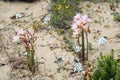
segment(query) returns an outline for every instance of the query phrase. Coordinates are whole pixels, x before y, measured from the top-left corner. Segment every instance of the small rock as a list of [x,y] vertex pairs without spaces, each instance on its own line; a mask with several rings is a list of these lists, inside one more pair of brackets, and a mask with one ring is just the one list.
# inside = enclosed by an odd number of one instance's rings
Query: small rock
[[51,14],[45,14],[47,15],[43,16],[42,21],[47,24],[48,22],[51,18]]
[[24,17],[26,15],[23,13],[17,13],[17,14],[9,18],[14,19],[18,19]]
[[83,71],[82,70],[82,74],[85,74],[87,72]]
[[39,45],[42,47],[46,47],[47,46],[43,44]]
[[53,78],[55,74],[56,73],[50,72],[46,73],[46,76],[49,77]]
[[43,64],[45,63],[45,59],[42,57],[41,56],[40,63]]
[[74,56],[74,60],[76,63],[80,62],[79,58],[75,57]]
[[48,45],[51,50],[58,48],[58,44],[54,43],[52,44],[50,44]]
[[114,11],[114,12],[111,13],[111,15],[115,15],[120,13]]
[[58,64],[59,63],[63,62],[64,60],[64,58],[62,57],[58,57],[56,61],[53,61]]
[[111,26],[108,25],[104,25],[105,28],[109,28]]
[[0,67],[5,66],[7,64],[1,63],[0,62]]
[[27,56],[28,52],[25,51],[23,54],[26,56]]
[[20,41],[19,36],[15,36],[14,35],[13,40],[12,42],[16,43],[14,42],[19,43]]
[[64,66],[64,69],[67,70],[72,70],[72,65],[70,64],[68,64]]

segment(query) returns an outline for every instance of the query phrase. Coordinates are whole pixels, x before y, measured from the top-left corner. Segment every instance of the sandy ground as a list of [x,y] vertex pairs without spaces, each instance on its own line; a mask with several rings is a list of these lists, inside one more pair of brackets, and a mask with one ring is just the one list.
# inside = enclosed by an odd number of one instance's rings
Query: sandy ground
[[[62,41],[59,39],[63,39],[53,31],[51,35],[47,30],[40,31],[36,33],[37,38],[35,50],[36,50],[36,55],[39,61],[43,60],[46,63],[42,64],[39,64],[38,69],[35,76],[31,77],[30,71],[26,70],[22,70],[16,69],[18,70],[12,70],[11,65],[13,65],[14,64],[9,64],[8,60],[8,56],[6,54],[7,52],[10,56],[11,57],[16,57],[20,54],[18,53],[22,53],[25,50],[20,46],[22,45],[17,45],[12,42],[12,37],[17,33],[15,32],[22,28],[27,28],[31,27],[31,24],[40,17],[44,15],[49,12],[50,8],[50,2],[46,0],[40,0],[40,1],[33,3],[17,2],[19,1],[12,2],[8,2],[6,3],[2,1],[0,1],[0,80],[79,80],[81,77],[81,73],[76,74],[72,75],[69,75],[73,68],[74,62],[74,57],[72,53],[67,51],[63,49],[61,49],[61,45]],[[115,56],[119,55],[120,53],[120,37],[116,37],[116,35],[120,35],[120,23],[116,22],[113,21],[113,15],[110,14],[114,12],[109,9],[109,3],[96,3],[98,4],[91,3],[91,7],[87,8],[86,4],[88,4],[88,2],[83,2],[82,5],[83,14],[88,14],[89,16],[93,21],[94,22],[90,23],[90,28],[91,32],[89,35],[89,42],[93,44],[92,45],[93,51],[92,49],[89,53],[89,61],[94,61],[98,57],[100,52],[102,52],[106,55],[109,54],[110,50],[112,49],[116,50],[115,52]],[[12,19],[10,19],[10,17],[16,14],[22,12],[29,16],[27,16],[16,20]],[[107,38],[107,44],[100,46],[98,44],[98,39],[104,36],[108,37]],[[64,61],[62,63],[56,64],[55,61],[57,57],[63,57]],[[118,8],[116,8],[116,12],[120,13],[120,4]],[[61,69],[59,72],[58,68],[63,68],[63,67],[67,69]],[[50,48],[51,46],[56,48],[52,50]],[[7,47],[6,51],[3,47]]]

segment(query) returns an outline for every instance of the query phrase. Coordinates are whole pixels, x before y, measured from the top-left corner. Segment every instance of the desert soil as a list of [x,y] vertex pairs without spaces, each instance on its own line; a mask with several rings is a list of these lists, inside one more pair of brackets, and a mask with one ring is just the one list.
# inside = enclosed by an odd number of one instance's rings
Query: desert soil
[[[13,69],[13,64],[14,66],[18,65],[15,62],[9,63],[9,57],[12,58],[18,58],[20,54],[22,55],[25,50],[24,51],[23,45],[17,45],[11,41],[14,35],[15,37],[16,32],[20,29],[25,28],[23,29],[32,27],[33,22],[37,20],[38,20],[38,18],[43,16],[49,13],[50,7],[50,0],[41,0],[33,3],[28,3],[17,1],[12,2],[8,2],[0,1],[0,80],[79,80],[81,77],[81,73],[77,73],[72,75],[69,74],[72,70],[75,63],[74,61],[73,61],[75,57],[72,53],[74,52],[69,52],[64,49],[61,49],[62,43],[63,43],[62,36],[61,34],[61,37],[53,31],[52,32],[48,32],[48,30],[41,30],[36,33],[37,40],[36,40],[35,44],[36,56],[38,60],[38,62],[43,62],[38,65],[38,69],[35,74],[35,76],[31,76],[30,72],[26,69]],[[109,54],[111,49],[112,49],[116,50],[114,54],[117,59],[117,55],[120,55],[120,23],[113,20],[113,15],[111,14],[116,12],[120,13],[120,3],[118,8],[116,8],[116,11],[112,11],[109,7],[109,3],[103,2],[105,3],[91,3],[91,7],[89,8],[85,5],[89,3],[90,2],[82,2],[82,4],[80,4],[80,6],[83,12],[82,14],[87,14],[92,19],[92,23],[90,23],[90,29],[91,31],[89,35],[89,42],[92,43],[92,49],[89,53],[89,61],[96,61],[96,60],[99,55],[102,51],[104,55],[108,55]],[[11,19],[10,17],[14,16],[16,14],[21,12],[28,16],[26,16],[19,19]],[[107,43],[104,45],[98,45],[98,42],[99,38],[103,37],[106,36],[107,38]],[[55,63],[56,59],[56,58],[61,57],[63,58],[63,62],[57,63]],[[52,50],[50,49],[53,48]]]

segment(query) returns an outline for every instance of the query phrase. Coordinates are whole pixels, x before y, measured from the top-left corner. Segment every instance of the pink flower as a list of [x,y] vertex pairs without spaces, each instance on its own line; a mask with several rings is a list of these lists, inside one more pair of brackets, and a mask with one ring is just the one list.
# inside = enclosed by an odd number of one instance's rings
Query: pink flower
[[74,23],[71,25],[73,30],[79,29],[78,28],[78,26]]
[[79,36],[78,35],[79,33],[80,32],[77,31],[73,32],[72,38],[73,37]]
[[77,20],[73,22],[75,23],[73,24],[77,24],[75,25],[79,26],[83,23],[82,22],[81,20]]
[[75,29],[73,32],[73,37],[75,37],[79,35],[80,30],[79,29]]
[[90,22],[92,21],[92,20],[88,18],[88,15],[85,15],[81,17],[83,22],[87,22],[85,23]]
[[86,15],[82,16],[80,16],[79,12],[74,18],[74,23],[72,23],[77,25],[79,29],[84,30],[88,31],[86,30],[88,30],[88,26],[86,26],[86,23],[93,21],[87,17],[89,16]]
[[74,21],[82,19],[81,18],[80,13],[78,13],[78,14],[74,16]]
[[89,27],[88,27],[87,23],[92,21],[93,20],[89,19],[87,15],[81,16],[79,12],[78,14],[74,16],[73,23],[71,26],[72,26],[73,32],[73,36],[78,35],[81,30],[89,31]]
[[25,33],[26,32],[22,29],[19,31],[18,31],[17,35],[20,36],[20,35],[24,35]]
[[26,35],[22,36],[22,35],[19,37],[22,42],[24,43],[28,43],[29,41],[29,40]]
[[[22,29],[19,31],[18,31],[17,35],[22,42],[28,44],[26,43],[30,43],[31,40],[34,39],[34,30],[30,28],[29,29],[25,31]],[[15,42],[15,37],[14,40]]]

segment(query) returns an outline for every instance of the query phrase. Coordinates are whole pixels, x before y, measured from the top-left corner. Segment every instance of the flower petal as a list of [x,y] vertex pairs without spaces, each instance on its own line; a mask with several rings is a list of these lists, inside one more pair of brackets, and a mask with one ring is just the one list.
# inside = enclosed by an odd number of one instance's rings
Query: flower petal
[[74,20],[79,20],[81,17],[79,12],[78,15],[77,13],[74,17]]

